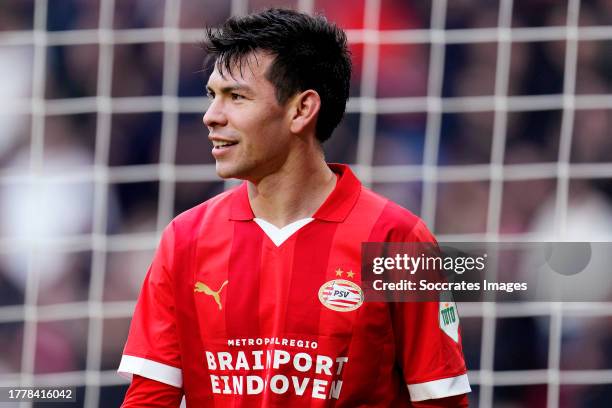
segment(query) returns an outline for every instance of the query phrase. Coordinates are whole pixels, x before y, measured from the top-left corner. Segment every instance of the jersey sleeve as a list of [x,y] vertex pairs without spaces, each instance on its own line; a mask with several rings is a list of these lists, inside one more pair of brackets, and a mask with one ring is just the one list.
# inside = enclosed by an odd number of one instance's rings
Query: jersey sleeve
[[182,387],[182,376],[181,363],[176,325],[175,302],[173,291],[173,262],[175,237],[172,223],[164,231],[161,241],[146,275],[136,306],[118,372],[129,379],[134,374],[180,388]]
[[142,377],[138,375],[134,375],[125,397],[124,401],[120,408],[179,408],[182,397],[182,390],[157,381]]
[[[393,303],[391,310],[396,342],[397,358],[412,401],[421,401],[445,398],[465,394],[471,391],[468,380],[462,349],[459,328],[459,319],[456,305],[450,301],[406,302]],[[408,235],[403,237],[406,242],[437,242],[421,220]]]
[[413,408],[469,408],[469,402],[467,394],[459,395],[437,399],[433,399],[416,402],[412,402],[411,404]]

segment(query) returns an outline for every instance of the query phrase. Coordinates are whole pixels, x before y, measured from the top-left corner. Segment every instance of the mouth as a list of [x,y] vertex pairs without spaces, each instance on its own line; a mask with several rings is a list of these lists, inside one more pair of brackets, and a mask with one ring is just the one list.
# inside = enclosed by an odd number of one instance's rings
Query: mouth
[[234,146],[235,146],[239,143],[237,141],[219,140],[212,139],[213,147],[211,152],[214,158],[218,160],[222,159],[224,157],[232,151]]
[[223,141],[213,140],[213,150],[218,150],[230,147],[236,145],[238,142]]

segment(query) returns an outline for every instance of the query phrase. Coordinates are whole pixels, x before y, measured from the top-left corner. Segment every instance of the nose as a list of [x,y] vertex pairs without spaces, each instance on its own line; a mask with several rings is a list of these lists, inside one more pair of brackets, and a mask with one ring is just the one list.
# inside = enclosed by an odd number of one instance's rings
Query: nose
[[222,103],[217,99],[213,99],[210,104],[203,117],[203,121],[204,125],[210,129],[218,126],[222,126],[227,123],[227,119],[223,110]]

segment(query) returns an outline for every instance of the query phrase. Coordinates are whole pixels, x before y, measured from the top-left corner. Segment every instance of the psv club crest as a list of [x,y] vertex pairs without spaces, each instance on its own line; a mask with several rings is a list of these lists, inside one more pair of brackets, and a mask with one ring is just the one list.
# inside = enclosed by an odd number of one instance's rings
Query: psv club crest
[[326,307],[334,311],[347,312],[355,310],[361,306],[364,300],[363,290],[356,283],[343,279],[335,279],[327,282],[322,285],[319,290],[318,295],[320,302]]

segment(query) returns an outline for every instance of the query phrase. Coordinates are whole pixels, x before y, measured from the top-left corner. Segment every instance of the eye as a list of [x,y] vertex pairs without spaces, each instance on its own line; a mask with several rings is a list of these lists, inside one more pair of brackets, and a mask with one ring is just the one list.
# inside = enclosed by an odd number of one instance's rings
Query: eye
[[241,95],[236,93],[231,93],[231,96],[232,100],[239,100],[244,99],[244,96]]
[[209,99],[213,100],[215,96],[214,92],[210,91],[207,91],[206,95],[208,98]]

